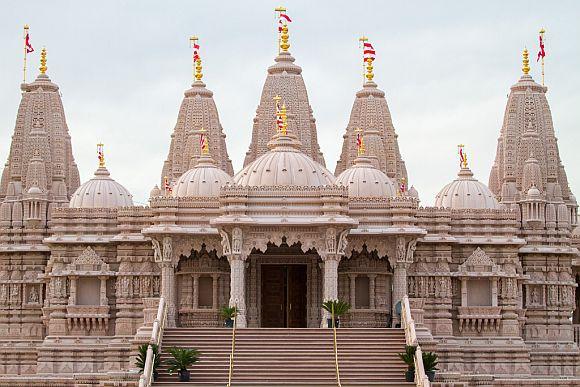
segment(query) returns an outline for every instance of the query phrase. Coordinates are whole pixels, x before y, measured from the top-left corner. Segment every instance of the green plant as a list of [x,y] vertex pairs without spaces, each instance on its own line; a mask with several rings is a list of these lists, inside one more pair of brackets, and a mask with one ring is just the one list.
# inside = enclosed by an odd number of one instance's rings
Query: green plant
[[398,355],[401,359],[408,367],[410,371],[415,369],[414,357],[416,352],[416,346],[409,345],[405,345],[405,352],[403,353],[398,353]]
[[333,312],[335,317],[339,317],[345,314],[349,311],[350,307],[351,306],[347,303],[343,301],[337,300],[329,300],[327,301],[326,301],[322,304],[322,308],[327,311],[332,315]]
[[436,353],[430,352],[423,352],[422,355],[423,363],[425,371],[425,372],[429,372],[437,370],[438,360],[438,356]]
[[168,372],[172,374],[177,371],[178,372],[187,371],[187,368],[197,362],[199,353],[197,349],[193,349],[179,348],[173,347],[168,349],[169,354],[174,358],[167,360],[166,364],[168,365]]
[[232,319],[236,316],[238,312],[236,307],[234,306],[225,306],[221,308],[221,314],[222,318],[227,319]]
[[[145,366],[146,359],[148,347],[148,344],[143,344],[138,347],[138,354],[135,365],[139,368],[140,372],[143,373]],[[153,372],[155,373],[161,362],[158,350],[158,346],[152,343],[152,348],[154,357],[153,366]]]

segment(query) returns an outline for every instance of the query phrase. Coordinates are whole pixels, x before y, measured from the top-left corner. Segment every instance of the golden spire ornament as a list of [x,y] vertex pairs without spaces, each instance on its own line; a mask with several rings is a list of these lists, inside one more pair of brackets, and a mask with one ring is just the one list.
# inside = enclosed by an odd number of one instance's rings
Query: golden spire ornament
[[193,50],[193,73],[194,81],[201,81],[203,76],[202,69],[202,62],[200,57],[199,52],[200,47],[198,43],[199,38],[196,36],[190,36],[190,45]]
[[46,57],[47,51],[46,53],[46,48],[43,48],[41,52],[41,57],[40,61],[41,65],[39,68],[41,74],[45,74],[47,70],[47,61]]
[[101,168],[105,167],[104,147],[104,144],[102,143],[98,143],[97,146],[97,155],[99,163],[99,168]]
[[202,127],[199,131],[200,137],[200,154],[203,156],[209,156],[209,148],[208,139],[206,134],[207,130]]
[[363,36],[358,39],[362,46],[363,52],[363,75],[367,82],[371,82],[374,79],[373,66],[372,64],[375,59],[375,55],[376,53],[372,44],[370,43],[368,37]]
[[523,51],[523,58],[522,63],[523,61],[522,70],[522,71],[524,75],[528,75],[530,70],[529,61],[529,53],[526,47]]
[[283,52],[287,52],[290,47],[289,40],[289,34],[288,23],[292,22],[292,21],[286,12],[286,8],[281,6],[274,9],[278,19],[278,51],[279,53]]
[[365,152],[365,147],[363,137],[363,130],[357,127],[354,131],[355,131],[356,135],[357,155],[360,156],[364,156]]

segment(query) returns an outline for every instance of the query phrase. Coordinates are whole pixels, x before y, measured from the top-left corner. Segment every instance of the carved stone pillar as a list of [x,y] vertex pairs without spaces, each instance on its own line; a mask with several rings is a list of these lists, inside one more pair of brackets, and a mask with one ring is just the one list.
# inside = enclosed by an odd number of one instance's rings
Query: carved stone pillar
[[[324,280],[323,297],[323,301],[334,300],[338,300],[338,268],[341,256],[337,254],[327,254],[323,257],[324,263]],[[330,313],[324,310],[323,317],[321,323],[321,327],[325,327],[327,321],[330,317]]]
[[370,274],[368,275],[369,279],[369,308],[371,309],[375,309],[376,307],[375,301],[376,293],[375,295],[376,289],[375,281],[377,276],[376,274]]
[[172,243],[172,237],[163,237],[162,242],[162,246],[156,239],[152,239],[152,243],[154,251],[154,258],[156,263],[158,263],[161,269],[161,297],[164,297],[167,304],[167,318],[166,323],[168,327],[175,327],[176,325],[177,310],[176,303],[177,303],[176,296],[175,272],[174,270],[178,262],[173,256]]
[[199,274],[194,274],[193,277],[193,309],[198,309],[199,303]]
[[394,267],[393,282],[392,305],[392,309],[393,323],[395,324],[400,323],[400,317],[397,313],[396,306],[399,301],[407,294],[407,271],[409,264],[405,262],[397,262]]
[[357,275],[355,274],[348,274],[350,281],[350,304],[352,309],[356,309],[356,279]]
[[69,296],[68,305],[76,305],[77,303],[77,278],[79,277],[73,276],[75,277],[70,277],[70,292]]
[[242,328],[247,327],[246,311],[245,288],[245,259],[240,255],[231,255],[229,258],[231,274],[230,275],[230,297],[229,306],[236,306],[238,310],[238,315],[236,319],[237,327]]
[[107,306],[108,304],[107,291],[106,293],[107,287],[107,278],[109,278],[105,276],[101,276],[99,277],[100,281],[100,305],[103,306]]
[[217,310],[219,309],[218,300],[218,292],[219,274],[213,274],[212,277],[212,305],[212,309]]

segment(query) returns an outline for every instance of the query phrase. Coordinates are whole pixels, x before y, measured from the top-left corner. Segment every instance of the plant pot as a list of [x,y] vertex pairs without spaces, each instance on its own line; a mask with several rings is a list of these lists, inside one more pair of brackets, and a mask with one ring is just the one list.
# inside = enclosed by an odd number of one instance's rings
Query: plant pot
[[179,371],[179,381],[182,382],[189,382],[190,380],[190,371],[186,370],[183,370]]
[[[340,324],[340,321],[338,317],[335,317],[334,326],[337,328],[339,328]],[[329,318],[327,320],[327,326],[328,328],[332,328],[332,320],[333,319]]]
[[425,372],[430,382],[434,382],[435,378],[435,371],[427,371]]
[[410,369],[405,372],[405,381],[408,382],[414,382],[415,376],[415,370]]
[[225,318],[224,326],[227,328],[233,328],[234,326],[234,320],[230,318],[226,319]]

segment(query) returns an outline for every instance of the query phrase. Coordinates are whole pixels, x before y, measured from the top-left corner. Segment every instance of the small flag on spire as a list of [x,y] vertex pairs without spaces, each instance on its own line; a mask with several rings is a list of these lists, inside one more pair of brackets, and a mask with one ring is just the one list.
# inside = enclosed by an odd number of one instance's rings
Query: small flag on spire
[[166,194],[172,193],[172,187],[170,185],[169,180],[167,176],[165,176],[164,179],[164,189]]
[[286,10],[285,9],[280,11],[278,21],[279,26],[278,29],[279,32],[282,32],[283,27],[288,23],[292,22],[291,18],[286,14]]
[[209,146],[206,134],[207,131],[203,128],[200,131],[200,140],[199,138],[200,151],[201,155],[209,155]]
[[374,48],[370,42],[366,41],[364,42],[363,43],[363,59],[365,62],[369,59],[373,61],[374,61],[376,52],[375,52]]
[[98,145],[97,143],[97,154],[99,163],[99,167],[104,167],[105,165],[104,149],[104,145],[103,143],[99,143]]
[[406,180],[403,176],[400,181],[400,192],[403,196],[407,190],[407,185]]
[[28,31],[28,29],[26,29],[25,41],[25,45],[26,53],[30,53],[34,52],[34,48],[32,46],[30,42],[30,37]]
[[275,102],[276,120],[277,132],[282,132],[284,128],[284,124],[282,116],[282,113],[280,109],[280,102],[281,98],[278,94],[273,98]]
[[543,30],[540,31],[539,40],[539,50],[537,56],[537,61],[544,58],[546,55],[543,37]]
[[460,168],[467,168],[468,164],[466,151],[465,153],[464,149],[464,145],[462,144],[461,144],[459,146],[458,144],[459,154]]

